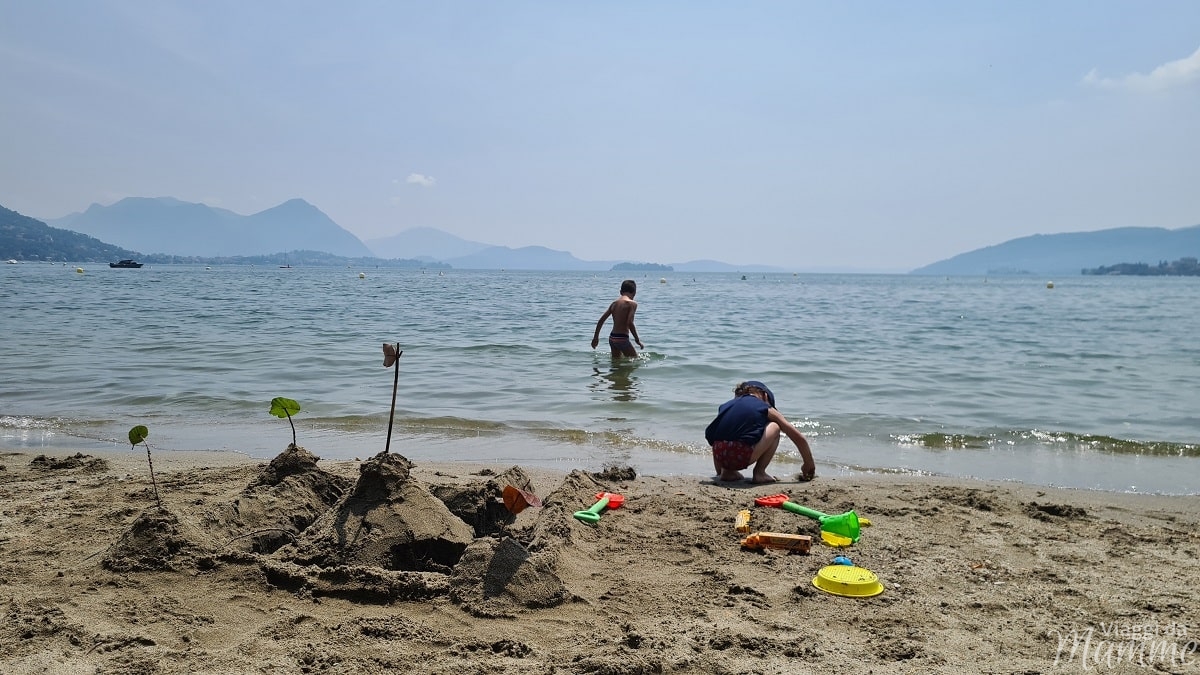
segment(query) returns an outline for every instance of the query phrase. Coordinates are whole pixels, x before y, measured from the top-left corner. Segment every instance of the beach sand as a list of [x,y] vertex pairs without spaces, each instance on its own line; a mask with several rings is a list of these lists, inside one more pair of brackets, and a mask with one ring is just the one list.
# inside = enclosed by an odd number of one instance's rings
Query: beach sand
[[[7,673],[840,673],[1200,672],[1196,589],[1200,576],[1200,509],[1195,498],[1118,494],[923,477],[868,475],[761,486],[713,484],[708,478],[638,476],[628,467],[569,473],[453,462],[413,466],[397,455],[352,461],[317,461],[304,450],[283,451],[271,464],[232,453],[156,453],[153,458],[162,510],[158,509],[143,450],[110,453],[32,452],[0,455],[0,671]],[[834,550],[821,543],[818,522],[780,509],[753,506],[753,498],[781,492],[796,502],[834,515],[851,509],[872,522],[854,546]],[[814,588],[812,578],[839,553],[876,574],[886,590],[872,598],[841,597]],[[750,530],[812,535],[809,554],[743,550],[733,521],[741,509],[751,509]],[[574,520],[572,513],[591,506],[598,491],[616,492],[626,500],[592,526]],[[543,501],[513,517],[495,501],[503,485],[527,488]]]

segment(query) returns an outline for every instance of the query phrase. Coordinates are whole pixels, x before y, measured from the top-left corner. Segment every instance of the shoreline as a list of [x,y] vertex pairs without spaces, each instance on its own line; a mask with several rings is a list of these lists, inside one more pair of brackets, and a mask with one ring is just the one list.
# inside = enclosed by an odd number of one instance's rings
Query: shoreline
[[[711,459],[708,454],[672,452],[637,446],[603,457],[580,450],[575,457],[546,458],[537,445],[520,439],[470,438],[433,439],[419,438],[393,443],[393,450],[420,464],[438,464],[517,465],[564,473],[577,469],[595,472],[614,464],[630,466],[640,474],[703,480],[712,478]],[[918,468],[864,466],[846,462],[843,458],[822,458],[815,448],[819,478],[924,478],[965,484],[986,484],[1101,493],[1185,497],[1200,495],[1200,488],[1188,488],[1175,492],[1103,487],[1084,484],[1049,484],[1014,478],[995,478],[984,475],[960,475]],[[144,455],[144,448],[130,449],[125,442],[96,441],[75,443],[55,443],[36,447],[0,439],[0,453],[59,454],[81,452],[105,456]],[[155,457],[176,455],[181,459],[211,455],[218,457],[228,454],[254,462],[268,462],[279,450],[265,451],[261,449],[253,454],[233,449],[153,450]],[[348,462],[378,453],[383,445],[372,440],[372,444],[357,444],[354,451],[329,457],[318,450],[312,451],[329,462]],[[770,467],[775,476],[790,478],[799,473],[800,458],[780,453]],[[489,442],[489,453],[499,447],[505,448],[495,456],[461,460],[453,458],[460,452],[479,454],[471,449],[482,442]],[[1092,471],[1099,474],[1117,470],[1103,463],[1111,458],[1100,457]],[[325,447],[338,438],[318,437],[311,439]],[[1164,464],[1163,470],[1174,470],[1166,463],[1173,459],[1153,457],[1150,461]],[[1190,466],[1195,458],[1178,458]]]
[[[284,491],[261,491],[267,461],[232,452],[154,452],[157,486],[170,521],[157,520],[158,535],[136,528],[156,510],[144,451],[108,452],[0,452],[0,585],[9,619],[0,629],[0,670],[16,673],[69,672],[283,672],[546,673],[1049,672],[1141,672],[1142,665],[1088,663],[1102,643],[1115,646],[1130,634],[1177,660],[1163,667],[1173,672],[1200,672],[1192,589],[1185,583],[1147,583],[1147,569],[1163,580],[1200,579],[1200,504],[1190,497],[1102,492],[922,476],[836,476],[764,486],[715,484],[708,478],[514,467],[488,462],[414,462],[404,500],[377,502],[393,519],[372,521],[373,540],[388,536],[402,502],[417,503],[427,493],[445,500],[490,480],[526,480],[543,505],[525,509],[496,536],[476,536],[459,561],[411,571],[352,560],[331,567],[303,561],[330,558],[319,530],[336,505],[272,553],[247,551],[248,535],[272,531],[260,518],[281,507],[293,516],[310,510],[301,481]],[[851,509],[873,522],[847,550],[826,547],[816,521],[779,509],[755,507],[753,498],[781,492],[800,504],[834,515]],[[813,577],[839,553],[877,575],[885,590],[872,598],[840,597],[814,588]],[[733,520],[742,509],[751,510],[751,530],[806,534],[814,541],[808,554],[742,550]],[[592,504],[596,490],[620,493],[625,502],[589,527],[569,515]],[[351,486],[376,458],[316,462],[321,474]],[[343,511],[341,536],[351,536],[354,514]],[[415,516],[424,523],[435,503]]]
[[[1190,500],[1195,494],[1163,494],[1068,486],[1032,484],[1016,480],[998,480],[967,476],[957,476],[903,469],[850,467],[833,465],[818,460],[818,480],[839,482],[854,481],[877,488],[889,485],[946,485],[962,488],[1007,489],[1028,498],[1054,493],[1063,499],[1075,496],[1088,503],[1098,504],[1106,502],[1105,496],[1112,496],[1116,502],[1126,503],[1123,498],[1130,498],[1135,505],[1143,498]],[[222,468],[266,464],[271,457],[259,457],[233,450],[152,450],[155,470],[181,470],[201,467]],[[96,456],[119,464],[146,467],[144,447],[117,450],[50,448],[32,449],[10,449],[0,446],[0,457],[13,454],[54,457],[66,457],[81,453]],[[713,471],[704,469],[709,457],[699,459],[692,457],[685,470],[660,473],[644,473],[637,462],[617,463],[634,469],[640,477],[660,480],[690,482],[735,490],[749,488],[771,488],[770,484],[761,486],[739,483],[728,484],[715,481]],[[500,460],[460,459],[414,460],[416,473],[447,471],[470,472],[507,467],[510,463]],[[524,469],[556,480],[575,470],[599,473],[606,467],[558,466],[567,462],[535,462],[519,465]],[[780,481],[775,486],[802,486],[806,483],[797,479],[800,463],[790,459],[771,465]],[[358,466],[365,457],[352,459],[324,458],[319,452],[314,452],[324,465],[338,465],[344,468]],[[650,464],[660,469],[664,462]],[[392,451],[407,457],[404,452]]]

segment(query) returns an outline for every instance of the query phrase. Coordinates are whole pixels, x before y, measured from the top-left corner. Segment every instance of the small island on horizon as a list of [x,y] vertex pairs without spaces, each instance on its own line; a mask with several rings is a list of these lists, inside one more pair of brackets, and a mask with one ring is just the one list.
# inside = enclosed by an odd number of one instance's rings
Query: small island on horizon
[[1082,270],[1083,275],[1120,275],[1143,276],[1200,276],[1200,266],[1196,257],[1184,257],[1174,262],[1160,261],[1155,267],[1145,263],[1120,263],[1110,266],[1102,266],[1095,268]]

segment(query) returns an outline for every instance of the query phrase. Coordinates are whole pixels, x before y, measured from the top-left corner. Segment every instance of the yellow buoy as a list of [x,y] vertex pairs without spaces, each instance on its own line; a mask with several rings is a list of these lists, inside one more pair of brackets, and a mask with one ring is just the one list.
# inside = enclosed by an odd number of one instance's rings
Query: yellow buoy
[[80,267],[77,267],[75,270],[76,273],[80,273],[80,274],[84,273],[84,269]]
[[1050,281],[1046,283],[1046,288],[1051,289],[1055,288],[1054,287],[1054,281]]

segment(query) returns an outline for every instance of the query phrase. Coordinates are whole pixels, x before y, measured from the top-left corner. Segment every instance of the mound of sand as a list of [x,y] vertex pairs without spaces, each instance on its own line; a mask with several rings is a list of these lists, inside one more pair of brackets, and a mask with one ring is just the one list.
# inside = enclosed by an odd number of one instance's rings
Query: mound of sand
[[[102,558],[102,565],[110,571],[121,572],[153,571],[158,570],[181,571],[200,566],[212,566],[209,548],[198,541],[200,537],[173,514],[165,509],[151,508],[141,513]],[[197,563],[202,558],[207,562]]]
[[302,447],[290,445],[284,452],[274,458],[231,503],[222,505],[210,512],[204,520],[204,528],[227,541],[224,548],[255,553],[270,553],[293,541],[344,495],[350,484],[346,478],[325,471],[317,466],[318,458]]
[[81,453],[63,457],[50,457],[46,455],[39,455],[30,460],[30,467],[36,469],[47,471],[78,470],[93,472],[104,471],[108,469],[108,464],[106,460]]
[[362,463],[357,483],[336,504],[301,534],[296,542],[277,551],[276,558],[301,564],[325,567],[350,566],[376,567],[384,570],[450,572],[474,537],[472,529],[455,515],[420,482],[411,478],[412,463],[398,454],[382,453]]

